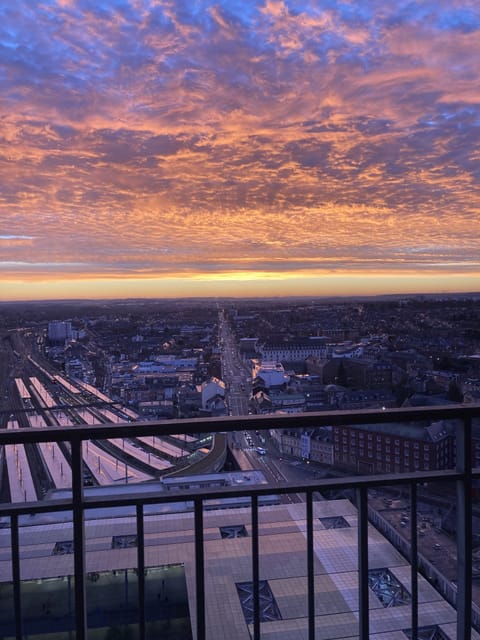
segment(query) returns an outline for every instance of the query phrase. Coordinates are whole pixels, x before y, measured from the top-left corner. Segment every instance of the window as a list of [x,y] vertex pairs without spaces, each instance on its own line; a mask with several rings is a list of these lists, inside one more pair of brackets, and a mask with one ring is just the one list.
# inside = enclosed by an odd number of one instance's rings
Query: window
[[[423,639],[423,638],[431,640],[449,640],[448,636],[446,636],[442,630],[437,626],[431,626],[427,627],[418,627],[418,636],[419,640]],[[404,632],[408,639],[412,640],[413,636],[413,632],[410,628],[404,631]]]
[[112,536],[112,549],[125,548],[137,547],[137,536],[133,534],[129,535]]
[[335,516],[331,517],[327,517],[319,518],[319,520],[324,526],[327,530],[328,529],[349,528],[351,526],[343,516]]
[[245,525],[238,525],[224,526],[219,528],[220,533],[222,538],[226,538],[230,539],[232,538],[247,537],[247,531]]
[[[260,621],[263,622],[275,620],[281,620],[281,615],[275,599],[267,581],[261,580],[259,582],[260,600],[262,604],[260,608]],[[236,583],[237,590],[245,619],[248,625],[253,623],[253,582]]]
[[74,551],[73,540],[66,541],[56,542],[51,555],[58,555],[73,554]]

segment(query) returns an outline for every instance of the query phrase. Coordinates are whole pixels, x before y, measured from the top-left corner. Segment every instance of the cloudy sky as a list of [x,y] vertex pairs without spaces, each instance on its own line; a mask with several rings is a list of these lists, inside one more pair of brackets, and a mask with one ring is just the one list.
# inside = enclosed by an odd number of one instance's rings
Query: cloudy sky
[[0,0],[0,299],[198,295],[307,295],[480,290],[480,5],[477,0],[258,0]]

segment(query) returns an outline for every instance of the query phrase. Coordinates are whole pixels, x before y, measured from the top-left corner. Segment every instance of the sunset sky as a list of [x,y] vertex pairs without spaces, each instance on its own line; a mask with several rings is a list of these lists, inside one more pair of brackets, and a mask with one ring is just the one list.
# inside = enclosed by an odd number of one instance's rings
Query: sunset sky
[[0,0],[0,300],[29,299],[214,295],[334,295],[419,292],[480,291],[480,5],[479,0],[309,0]]

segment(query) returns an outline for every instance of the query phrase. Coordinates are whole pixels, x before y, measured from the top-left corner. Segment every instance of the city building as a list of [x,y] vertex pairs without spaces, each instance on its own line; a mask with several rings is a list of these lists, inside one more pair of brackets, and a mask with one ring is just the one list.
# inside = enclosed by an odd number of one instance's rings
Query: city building
[[52,321],[48,323],[48,329],[47,334],[50,345],[63,345],[67,339],[68,340],[72,338],[72,325],[70,321]]
[[226,413],[225,396],[225,383],[217,378],[214,377],[209,380],[202,383],[200,387],[202,410],[213,415],[222,415]]
[[283,362],[302,361],[311,355],[320,358],[326,358],[329,352],[326,338],[313,336],[311,337],[287,341],[267,342],[258,345],[258,351],[260,352],[262,361],[267,362]]
[[272,362],[260,361],[254,361],[252,371],[252,383],[254,387],[257,381],[266,389],[273,387],[280,387],[287,384],[290,378],[290,377],[286,372],[281,362],[277,361]]
[[416,423],[397,423],[393,425],[383,424],[355,426],[333,426],[334,460],[335,466],[359,473],[402,473],[410,471],[423,471],[447,469],[454,467],[455,457],[455,427],[453,423],[445,420],[440,420],[428,424]]
[[306,460],[324,465],[332,466],[334,463],[334,447],[331,427],[321,427],[316,429],[295,430],[283,429],[276,429],[272,431],[272,437],[276,442],[280,452],[284,455],[294,456],[299,459]]

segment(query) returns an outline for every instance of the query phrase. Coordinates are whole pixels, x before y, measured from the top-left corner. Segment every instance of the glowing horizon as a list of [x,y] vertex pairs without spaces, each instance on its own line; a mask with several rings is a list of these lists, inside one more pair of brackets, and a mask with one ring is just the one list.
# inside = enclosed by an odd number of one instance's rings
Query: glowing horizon
[[480,293],[480,273],[466,280],[462,273],[444,278],[440,287],[437,274],[420,276],[413,274],[393,277],[383,274],[370,275],[349,273],[303,278],[293,274],[279,278],[273,274],[263,277],[259,275],[240,278],[231,277],[204,279],[200,276],[176,278],[127,279],[123,277],[115,279],[39,280],[34,284],[35,296],[31,297],[32,284],[19,281],[3,281],[3,301],[95,299],[102,300],[125,298],[150,299],[165,298],[250,298],[289,297],[366,297],[389,294],[404,295]]
[[0,300],[91,298],[301,295],[313,296],[480,292],[480,82],[480,8],[469,0],[382,3],[303,0],[220,1],[130,0],[49,0],[34,4],[22,0],[0,8],[0,73],[3,81],[0,97]]

